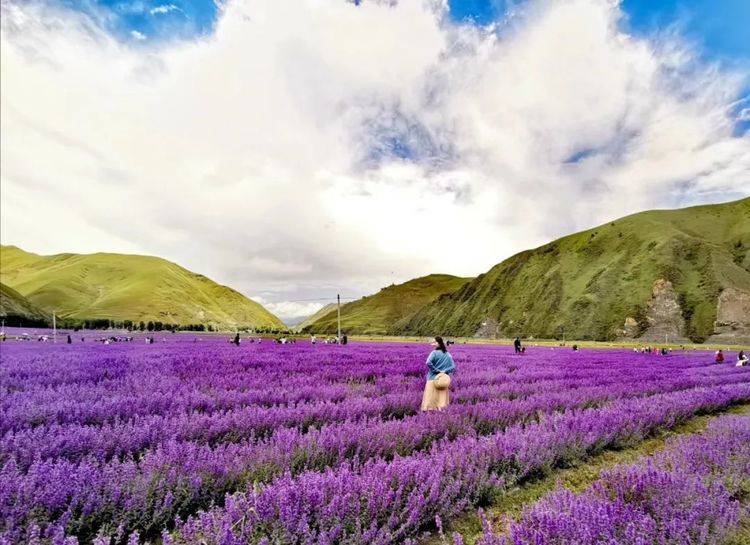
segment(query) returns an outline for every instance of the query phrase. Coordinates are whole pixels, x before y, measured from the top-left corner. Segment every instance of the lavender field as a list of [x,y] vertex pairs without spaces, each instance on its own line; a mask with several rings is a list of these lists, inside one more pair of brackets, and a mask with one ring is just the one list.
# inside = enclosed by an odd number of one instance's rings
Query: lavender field
[[[717,412],[733,404],[750,401],[750,369],[712,363],[711,353],[694,352],[655,356],[614,349],[574,352],[567,348],[532,348],[518,357],[508,347],[456,345],[451,349],[457,364],[450,408],[440,413],[419,413],[429,347],[425,344],[276,345],[268,341],[236,347],[219,338],[172,335],[156,343],[72,343],[4,342],[0,349],[0,543],[104,543],[309,544],[405,544],[464,511],[486,504],[503,490],[606,449],[627,447],[698,414]],[[545,503],[545,513],[571,504],[562,496]],[[573,543],[565,540],[533,541],[519,528],[519,543]],[[738,514],[727,506],[718,522],[735,520]]]
[[[673,439],[664,450],[644,459],[638,464],[619,466],[607,471],[584,493],[577,495],[562,487],[550,494],[524,513],[520,521],[511,523],[506,535],[496,536],[488,522],[484,519],[484,534],[477,545],[533,545],[541,543],[567,543],[579,545],[593,545],[608,543],[688,545],[702,543],[722,544],[731,536],[740,518],[750,516],[750,510],[739,501],[750,496],[750,417],[726,415],[711,423],[704,434]],[[459,535],[454,538],[455,545],[463,543]]]

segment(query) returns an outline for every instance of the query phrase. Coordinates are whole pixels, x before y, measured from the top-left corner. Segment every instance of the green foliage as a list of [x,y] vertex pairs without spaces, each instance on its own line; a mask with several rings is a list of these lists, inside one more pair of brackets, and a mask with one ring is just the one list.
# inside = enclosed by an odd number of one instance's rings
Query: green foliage
[[745,257],[747,250],[744,246],[742,239],[738,239],[731,247],[731,251],[733,259],[736,264],[741,265]]

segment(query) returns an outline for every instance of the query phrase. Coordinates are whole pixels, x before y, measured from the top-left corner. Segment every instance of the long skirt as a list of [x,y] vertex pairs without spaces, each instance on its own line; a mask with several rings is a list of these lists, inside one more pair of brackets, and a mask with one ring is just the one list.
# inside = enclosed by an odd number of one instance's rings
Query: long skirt
[[440,390],[435,387],[435,380],[427,380],[425,386],[421,408],[422,411],[436,410],[440,410],[448,406],[449,402],[449,388]]

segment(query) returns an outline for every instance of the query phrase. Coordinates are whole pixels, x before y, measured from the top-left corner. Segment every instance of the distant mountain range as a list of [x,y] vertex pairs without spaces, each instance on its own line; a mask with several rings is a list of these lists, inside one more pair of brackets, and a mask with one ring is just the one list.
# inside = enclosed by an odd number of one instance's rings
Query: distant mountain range
[[[222,328],[245,327],[276,329],[285,329],[284,323],[262,306],[230,288],[218,284],[204,276],[189,271],[164,259],[148,256],[99,253],[86,255],[66,254],[44,256],[26,252],[14,246],[0,246],[0,281],[21,296],[32,306],[49,314],[54,310],[58,317],[70,320],[110,319],[117,321],[158,321],[168,324],[210,324]],[[21,304],[9,295],[7,300],[15,305]]]
[[[348,334],[387,334],[555,338],[608,340],[636,338],[645,342],[720,341],[750,344],[750,197],[734,202],[672,210],[656,210],[631,215],[512,256],[474,279],[434,274],[383,288],[377,293],[341,306],[341,331]],[[148,321],[182,324],[211,324],[223,328],[243,327],[286,329],[280,320],[260,305],[235,291],[158,257],[109,254],[39,256],[12,246],[0,246],[1,315],[43,319],[54,310],[61,318]],[[297,331],[333,334],[337,331],[336,305],[327,305],[296,327]]]
[[[382,289],[376,294],[342,305],[341,310],[341,321],[342,331],[351,334],[387,334],[395,328],[402,327],[413,314],[441,295],[454,292],[471,279],[442,274],[434,274],[411,280],[402,284],[389,286]],[[336,305],[328,305],[298,327],[300,331],[333,334],[337,332],[337,316]]]
[[[636,337],[644,342],[719,341],[750,342],[750,198],[733,202],[674,210],[656,210],[631,215],[514,255],[473,280],[431,276],[390,287],[360,301],[342,306],[342,325],[345,332],[373,332],[394,334],[496,337],[527,337],[610,340]],[[335,313],[330,312],[306,323],[306,331],[335,332]],[[404,297],[417,282],[419,297]],[[430,287],[436,278],[445,278],[446,282]]]
[[309,316],[302,321],[293,328],[297,331],[309,331],[308,326],[316,322],[325,316],[329,313],[333,311],[335,312],[337,307],[336,303],[331,303],[325,305],[312,315]]

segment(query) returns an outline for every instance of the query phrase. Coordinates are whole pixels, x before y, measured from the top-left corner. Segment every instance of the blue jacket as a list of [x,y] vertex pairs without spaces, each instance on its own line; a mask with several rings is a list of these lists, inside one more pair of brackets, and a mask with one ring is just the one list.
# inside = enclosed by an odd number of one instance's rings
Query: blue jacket
[[428,371],[427,380],[434,380],[438,373],[442,372],[451,375],[456,369],[455,363],[451,355],[447,352],[443,352],[439,350],[433,350],[428,357],[426,363],[428,367]]

